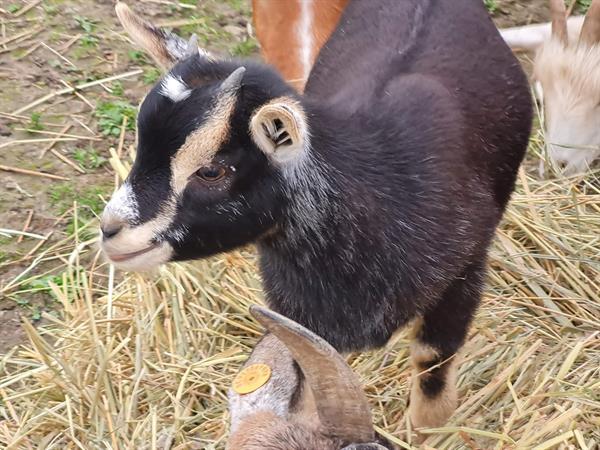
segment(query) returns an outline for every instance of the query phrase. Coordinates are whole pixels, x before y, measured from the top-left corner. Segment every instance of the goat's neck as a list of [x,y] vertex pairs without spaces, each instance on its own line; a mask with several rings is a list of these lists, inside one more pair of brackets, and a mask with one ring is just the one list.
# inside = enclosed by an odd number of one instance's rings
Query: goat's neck
[[360,151],[362,136],[357,132],[355,137],[350,127],[335,123],[331,119],[332,113],[316,109],[310,109],[311,144],[305,157],[285,173],[285,187],[284,192],[288,204],[282,223],[281,233],[277,233],[275,238],[287,247],[299,247],[316,253],[332,243],[338,233],[348,233],[349,229],[356,226],[357,207],[354,203],[361,200],[355,198],[347,189],[352,183],[348,180],[347,166]]

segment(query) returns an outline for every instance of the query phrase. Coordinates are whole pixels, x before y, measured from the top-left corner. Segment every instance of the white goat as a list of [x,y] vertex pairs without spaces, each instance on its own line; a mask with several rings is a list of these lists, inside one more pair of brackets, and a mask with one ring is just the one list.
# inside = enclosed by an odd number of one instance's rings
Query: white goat
[[568,176],[585,172],[600,155],[600,0],[593,0],[586,17],[566,18],[566,9],[563,0],[550,0],[552,23],[501,30],[504,40],[514,49],[537,50],[533,75],[539,97],[543,105],[545,119],[544,123],[546,146],[550,159],[559,167],[564,167],[563,173]]

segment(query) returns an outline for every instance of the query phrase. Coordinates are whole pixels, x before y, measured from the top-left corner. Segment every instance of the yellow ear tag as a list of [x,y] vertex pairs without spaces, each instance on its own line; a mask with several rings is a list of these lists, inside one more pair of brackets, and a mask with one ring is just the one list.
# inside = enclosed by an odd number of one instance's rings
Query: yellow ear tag
[[255,391],[267,383],[271,376],[271,370],[269,366],[264,364],[253,364],[240,371],[234,380],[232,386],[235,392],[239,394],[247,394]]

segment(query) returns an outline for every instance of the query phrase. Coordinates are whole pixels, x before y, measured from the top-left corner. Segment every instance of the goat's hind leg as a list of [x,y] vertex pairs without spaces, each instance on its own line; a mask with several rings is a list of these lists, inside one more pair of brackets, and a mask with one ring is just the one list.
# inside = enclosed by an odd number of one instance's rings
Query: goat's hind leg
[[416,324],[415,337],[411,347],[411,357],[413,368],[413,376],[409,408],[410,421],[414,427],[442,427],[456,408],[458,399],[456,389],[457,352],[463,344],[472,318],[480,301],[485,270],[485,261],[481,263],[470,265],[465,271],[462,277],[456,279],[447,289],[438,303],[424,314],[421,320]]

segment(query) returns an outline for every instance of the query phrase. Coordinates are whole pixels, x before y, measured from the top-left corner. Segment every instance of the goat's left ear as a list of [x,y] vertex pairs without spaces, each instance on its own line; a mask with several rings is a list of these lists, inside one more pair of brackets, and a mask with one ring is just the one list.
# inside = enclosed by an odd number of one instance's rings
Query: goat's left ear
[[159,66],[166,70],[170,69],[178,60],[183,59],[194,54],[199,54],[209,57],[210,55],[205,50],[198,48],[196,36],[192,36],[189,42],[174,34],[156,27],[143,19],[132,11],[125,3],[117,2],[115,9],[117,15],[123,27],[134,41],[156,61]]
[[296,161],[304,156],[308,149],[309,143],[309,136],[307,120],[303,109],[299,102],[291,98],[283,97],[274,100],[258,109],[251,118],[250,129],[253,140],[262,151],[273,161],[282,165]]

